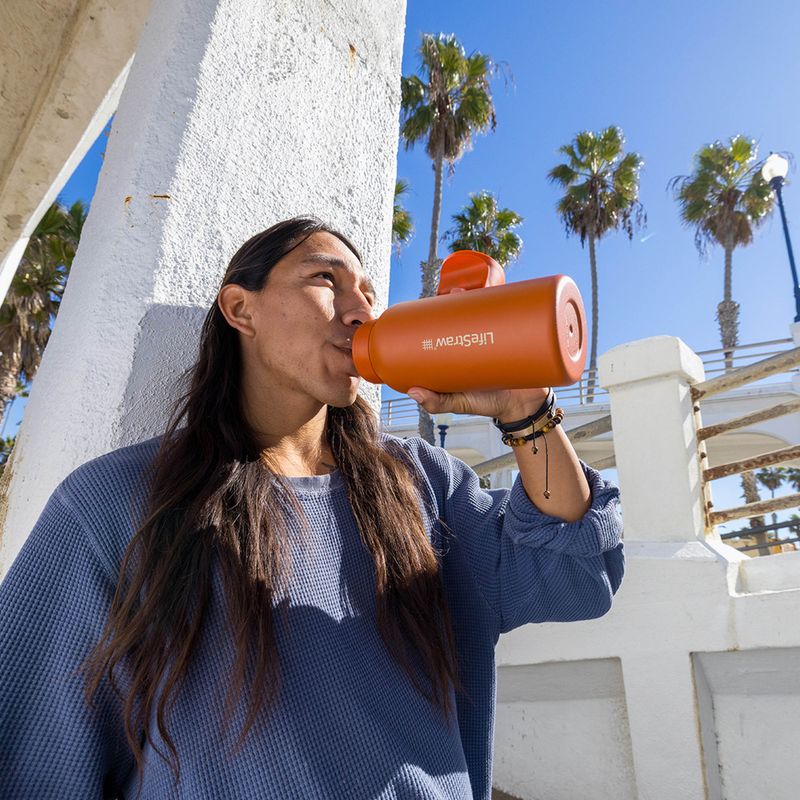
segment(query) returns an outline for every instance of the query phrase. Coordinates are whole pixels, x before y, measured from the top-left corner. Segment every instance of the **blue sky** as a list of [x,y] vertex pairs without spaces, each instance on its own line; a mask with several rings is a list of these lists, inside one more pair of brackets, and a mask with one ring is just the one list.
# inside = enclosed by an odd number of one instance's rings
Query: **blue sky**
[[[598,245],[600,315],[599,353],[624,342],[660,334],[677,335],[696,351],[720,346],[714,310],[722,297],[722,253],[713,249],[708,260],[699,259],[691,232],[681,226],[676,205],[666,188],[670,177],[691,171],[693,153],[704,143],[741,133],[757,140],[761,156],[777,149],[800,153],[800,107],[798,103],[800,6],[784,0],[755,7],[745,2],[598,3],[585,0],[570,3],[445,1],[436,3],[408,0],[403,74],[417,70],[419,37],[423,31],[455,33],[469,52],[477,49],[506,64],[514,82],[494,81],[497,132],[479,136],[444,184],[441,230],[473,191],[488,190],[524,217],[522,257],[508,271],[508,281],[564,272],[575,279],[588,306],[590,291],[588,256],[576,239],[568,239],[554,210],[559,193],[546,181],[546,172],[559,161],[558,148],[582,129],[599,130],[612,123],[624,129],[627,147],[642,155],[641,198],[648,215],[648,227],[632,241],[613,233]],[[776,215],[757,231],[754,244],[733,254],[733,297],[740,302],[740,343],[785,338],[795,313],[790,274],[780,222]],[[415,298],[419,292],[419,261],[426,256],[434,176],[422,145],[398,152],[398,174],[412,184],[407,206],[414,218],[418,235],[392,264],[390,303]],[[106,139],[102,135],[62,191],[61,200],[91,199]],[[792,186],[792,171],[784,195],[790,220],[800,220],[800,187]],[[718,507],[739,503],[738,486],[728,491],[715,481],[715,502]],[[17,402],[5,432],[15,431],[22,403]],[[800,249],[800,227],[794,224],[795,250]]]

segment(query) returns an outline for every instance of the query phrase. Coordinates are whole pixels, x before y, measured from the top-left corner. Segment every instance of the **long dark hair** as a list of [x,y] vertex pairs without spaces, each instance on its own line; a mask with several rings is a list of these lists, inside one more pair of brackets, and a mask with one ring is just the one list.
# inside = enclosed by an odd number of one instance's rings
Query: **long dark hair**
[[[198,640],[209,601],[213,560],[218,558],[224,577],[228,616],[235,645],[235,664],[225,706],[226,729],[246,681],[250,677],[248,713],[235,748],[241,745],[261,709],[272,707],[280,686],[279,661],[275,643],[272,601],[290,574],[285,514],[289,506],[302,513],[287,483],[271,469],[243,412],[240,389],[241,365],[238,332],[228,324],[215,300],[202,325],[197,362],[185,373],[190,386],[176,403],[148,475],[151,482],[144,516],[127,548],[105,630],[83,666],[87,671],[86,696],[89,703],[105,676],[124,702],[124,729],[139,772],[143,773],[143,744],[147,740],[166,761],[151,738],[147,723],[155,703],[158,730],[173,756],[176,783],[180,775],[179,755],[163,721],[171,696],[178,691]],[[449,681],[462,693],[451,622],[438,570],[438,549],[428,540],[419,506],[419,477],[400,452],[391,453],[380,441],[376,417],[368,403],[359,396],[350,407],[327,407],[326,436],[341,473],[360,534],[375,563],[377,621],[382,641],[418,691],[450,717]],[[274,265],[313,233],[324,231],[337,236],[361,260],[356,248],[342,235],[314,218],[301,217],[281,222],[249,239],[231,259],[220,288],[232,282],[254,292],[260,291]],[[420,656],[433,695],[421,686],[411,661]],[[127,670],[130,688],[125,697],[115,681],[115,671]]]

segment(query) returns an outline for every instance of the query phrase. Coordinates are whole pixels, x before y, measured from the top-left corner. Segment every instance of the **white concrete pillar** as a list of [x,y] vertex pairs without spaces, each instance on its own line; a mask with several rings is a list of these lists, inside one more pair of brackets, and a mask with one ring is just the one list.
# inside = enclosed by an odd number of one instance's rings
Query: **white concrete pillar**
[[7,569],[55,486],[69,471],[90,458],[162,431],[173,387],[170,380],[194,360],[199,327],[230,257],[245,239],[281,219],[301,213],[317,214],[341,229],[360,247],[378,294],[379,312],[388,299],[391,218],[396,161],[405,0],[337,0],[159,0],[151,10],[119,105],[97,189],[56,325],[31,393],[12,465],[0,569]]
[[637,794],[643,800],[707,800],[700,729],[690,653],[668,651],[640,655],[627,654],[623,659],[623,673]]
[[701,359],[677,337],[663,335],[623,344],[603,353],[598,360],[600,384],[609,391],[616,462],[624,511],[626,541],[672,541],[704,537],[703,498],[694,413],[690,393],[690,384],[704,381],[704,369]]

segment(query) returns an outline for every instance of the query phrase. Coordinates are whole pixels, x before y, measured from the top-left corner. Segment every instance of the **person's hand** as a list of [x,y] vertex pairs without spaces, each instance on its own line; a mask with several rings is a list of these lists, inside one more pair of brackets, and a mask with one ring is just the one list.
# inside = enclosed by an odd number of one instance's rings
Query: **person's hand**
[[486,391],[474,391],[450,393],[440,393],[421,387],[410,387],[407,393],[430,414],[442,413],[471,414],[498,418],[502,422],[507,423],[517,421],[535,413],[545,400],[549,391],[548,387]]

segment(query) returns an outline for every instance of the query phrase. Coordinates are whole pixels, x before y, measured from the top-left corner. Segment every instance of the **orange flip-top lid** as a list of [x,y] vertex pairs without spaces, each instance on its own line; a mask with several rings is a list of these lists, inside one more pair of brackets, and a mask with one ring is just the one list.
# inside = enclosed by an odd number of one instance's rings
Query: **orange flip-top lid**
[[446,257],[442,264],[437,295],[444,295],[455,291],[476,289],[505,284],[505,272],[496,261],[486,254],[471,250],[459,250]]

